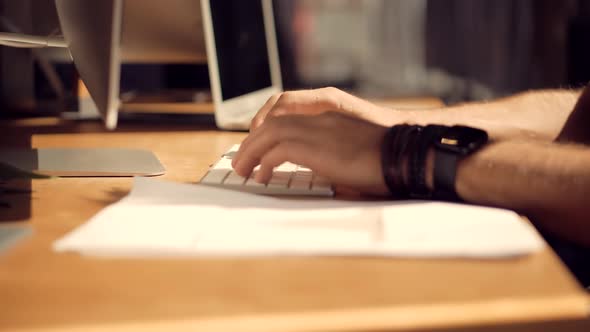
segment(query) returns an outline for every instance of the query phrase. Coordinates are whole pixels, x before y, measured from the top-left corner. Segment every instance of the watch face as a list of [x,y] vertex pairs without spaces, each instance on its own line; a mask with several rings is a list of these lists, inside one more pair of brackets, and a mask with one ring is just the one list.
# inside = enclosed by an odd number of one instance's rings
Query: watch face
[[488,141],[488,136],[486,132],[482,130],[464,126],[453,126],[443,133],[435,143],[438,148],[456,153],[458,154],[465,155],[479,148]]

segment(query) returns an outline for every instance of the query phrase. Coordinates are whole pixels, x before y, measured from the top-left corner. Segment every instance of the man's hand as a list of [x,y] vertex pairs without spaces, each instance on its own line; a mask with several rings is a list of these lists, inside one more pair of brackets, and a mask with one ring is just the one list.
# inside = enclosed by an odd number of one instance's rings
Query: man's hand
[[271,117],[277,116],[298,114],[303,115],[315,115],[330,111],[340,112],[367,120],[372,122],[379,123],[378,119],[383,112],[384,114],[384,109],[365,100],[361,99],[335,88],[329,87],[318,89],[310,90],[290,91],[277,94],[271,97],[259,111],[253,119],[249,130],[253,131],[262,125],[265,120]]
[[335,185],[345,186],[364,193],[383,194],[388,193],[382,174],[380,147],[387,128],[361,119],[337,112],[326,112],[315,116],[289,115],[268,118],[242,142],[240,149],[234,157],[232,165],[237,173],[247,177],[257,165],[261,166],[255,177],[258,182],[265,183],[271,178],[273,168],[287,161],[305,166],[313,170],[316,174],[326,177]]

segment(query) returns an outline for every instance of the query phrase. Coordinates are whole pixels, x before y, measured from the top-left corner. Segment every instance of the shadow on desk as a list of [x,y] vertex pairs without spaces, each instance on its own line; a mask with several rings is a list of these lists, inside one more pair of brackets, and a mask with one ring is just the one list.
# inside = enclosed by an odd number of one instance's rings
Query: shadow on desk
[[[27,179],[11,180],[3,180],[0,176],[0,224],[11,222],[17,222],[27,220],[31,217],[31,203],[33,198],[32,187],[32,180]],[[32,134],[22,133],[18,132],[14,133],[0,125],[5,136],[0,143],[0,149],[4,143],[9,147],[16,147],[31,148]]]
[[[427,331],[445,332],[449,331],[458,332],[527,332],[535,332],[539,331],[548,332],[561,332],[566,331],[577,332],[590,331],[590,319],[580,319],[578,320],[544,322],[525,323],[505,324],[501,324],[479,327],[472,327],[456,329],[457,328],[445,329],[433,329]],[[423,331],[426,332],[426,330],[420,330],[415,332]]]
[[7,139],[0,142],[0,146],[4,145],[8,145],[12,147],[23,147],[30,146],[31,141],[26,139],[27,136],[31,136],[35,134],[58,134],[81,133],[107,133],[164,132],[209,130],[216,130],[215,123],[213,115],[194,115],[190,116],[184,115],[146,114],[144,115],[132,114],[122,115],[116,129],[111,131],[105,128],[101,120],[69,120],[53,117],[17,118],[12,119],[8,118],[0,118],[0,128]]
[[31,180],[20,180],[16,181],[10,181],[4,182],[0,181],[0,224],[11,222],[17,222],[27,220],[31,217],[31,207],[34,196],[32,192],[32,184]]

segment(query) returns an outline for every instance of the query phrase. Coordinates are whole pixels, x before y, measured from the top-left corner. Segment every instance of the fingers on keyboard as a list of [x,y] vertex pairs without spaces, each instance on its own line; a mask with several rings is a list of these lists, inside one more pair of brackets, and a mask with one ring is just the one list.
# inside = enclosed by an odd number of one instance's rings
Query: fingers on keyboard
[[283,163],[272,170],[272,174],[269,180],[262,184],[254,179],[260,171],[260,166],[255,167],[251,174],[247,177],[241,176],[235,172],[231,166],[232,157],[238,149],[240,145],[236,145],[223,155],[209,170],[200,182],[204,184],[214,185],[231,189],[237,189],[261,194],[278,195],[298,195],[321,196],[332,196],[334,192],[328,179],[316,175],[308,168],[288,162]]

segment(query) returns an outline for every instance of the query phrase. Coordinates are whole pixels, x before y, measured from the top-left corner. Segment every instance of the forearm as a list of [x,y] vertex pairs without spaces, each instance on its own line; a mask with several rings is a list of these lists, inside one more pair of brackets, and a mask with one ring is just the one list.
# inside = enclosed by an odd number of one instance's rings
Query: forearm
[[391,111],[378,114],[373,121],[389,126],[401,123],[413,123],[425,125],[434,123],[447,125],[460,124],[485,129],[493,139],[518,137],[549,140],[555,140],[575,105],[581,91],[567,90],[541,90],[528,92],[489,102],[469,103],[440,109]]
[[[554,143],[523,141],[506,141],[492,143],[459,163],[456,180],[456,188],[459,195],[468,202],[512,209],[524,213],[535,223],[548,231],[586,246],[590,246],[590,177],[590,148],[578,145],[559,145]],[[427,181],[432,186],[431,174]]]

